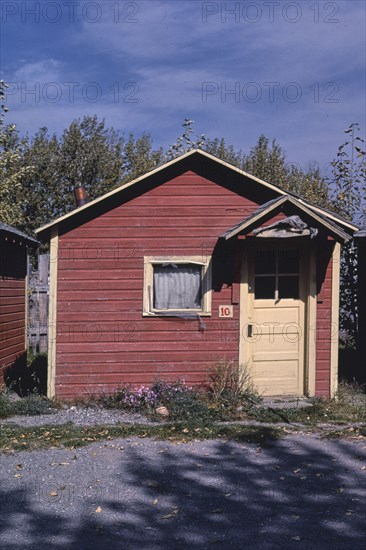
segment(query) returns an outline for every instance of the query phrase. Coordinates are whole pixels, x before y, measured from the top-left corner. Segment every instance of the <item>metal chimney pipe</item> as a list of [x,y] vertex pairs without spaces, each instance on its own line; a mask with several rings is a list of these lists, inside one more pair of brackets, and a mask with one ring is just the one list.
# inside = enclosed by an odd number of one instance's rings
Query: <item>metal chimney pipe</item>
[[85,188],[80,185],[74,188],[75,199],[77,208],[78,207],[80,207],[84,205],[88,202],[87,199],[87,194]]

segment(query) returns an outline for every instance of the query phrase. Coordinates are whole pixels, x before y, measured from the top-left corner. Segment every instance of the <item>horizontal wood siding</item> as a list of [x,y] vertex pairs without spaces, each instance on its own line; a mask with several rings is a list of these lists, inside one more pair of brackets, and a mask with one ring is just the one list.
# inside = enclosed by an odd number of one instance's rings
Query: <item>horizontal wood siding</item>
[[23,359],[24,352],[26,347],[25,335],[26,325],[26,294],[26,285],[25,281],[26,273],[26,251],[25,247],[12,242],[11,240],[0,240],[0,387],[4,386],[4,374],[7,369],[15,365],[18,360]]
[[[165,255],[200,255],[204,259],[212,253],[219,235],[254,211],[257,204],[192,172],[187,172],[175,178],[59,237],[57,324],[57,340],[56,396],[71,397],[88,393],[114,390],[121,384],[129,383],[134,385],[151,383],[158,377],[170,380],[185,379],[190,385],[205,381],[207,366],[222,358],[237,360],[239,339],[239,304],[234,304],[234,319],[222,319],[218,318],[219,305],[231,304],[232,292],[230,282],[223,280],[212,296],[212,317],[205,317],[200,324],[199,319],[160,318],[143,317],[143,256]],[[223,256],[218,263],[232,271],[233,258]]]
[[325,274],[318,282],[321,286],[319,294],[321,298],[317,305],[316,342],[316,384],[315,386],[316,396],[324,396],[329,397],[330,393],[330,379],[331,371],[330,367],[331,361],[331,338],[338,338],[338,327],[332,327],[331,318],[332,284],[332,259],[328,263],[328,259],[333,249],[334,244],[330,241],[324,242],[324,247],[320,246],[320,252],[318,260],[320,264],[318,271]]

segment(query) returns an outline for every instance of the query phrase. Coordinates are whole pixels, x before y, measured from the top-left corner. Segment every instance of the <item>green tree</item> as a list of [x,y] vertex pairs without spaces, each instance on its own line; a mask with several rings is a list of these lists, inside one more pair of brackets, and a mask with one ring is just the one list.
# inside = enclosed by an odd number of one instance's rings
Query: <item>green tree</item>
[[352,123],[345,131],[347,138],[345,142],[341,144],[338,150],[336,159],[331,163],[332,168],[331,181],[334,190],[333,197],[333,209],[345,218],[351,221],[360,222],[365,218],[365,208],[366,190],[365,186],[366,176],[366,154],[364,148],[364,140],[360,135],[360,127],[358,123]]
[[64,190],[63,185],[63,176],[60,165],[59,158],[59,151],[60,147],[56,136],[49,136],[47,128],[41,128],[29,142],[22,155],[22,163],[24,167],[30,166],[34,166],[34,170],[25,178],[23,178],[21,193],[24,198],[22,202],[23,208],[23,228],[27,231],[32,231],[64,211],[59,205],[61,201],[62,194]]
[[144,133],[137,140],[131,132],[127,141],[126,141],[122,150],[122,166],[123,172],[122,181],[130,181],[152,170],[158,166],[163,162],[164,158],[162,147],[154,151],[151,138],[148,134]]
[[4,113],[8,110],[5,104],[6,93],[5,95],[5,93],[7,85],[6,84],[3,80],[0,80],[0,118],[2,118]]
[[4,125],[4,114],[7,110],[5,103],[6,84],[0,80],[0,221],[14,226],[21,227],[24,222],[24,209],[21,200],[21,192],[22,182],[32,171],[32,166],[23,166],[21,160],[23,151],[26,145],[26,140],[20,140],[16,126],[14,124]]
[[264,135],[260,135],[256,144],[246,155],[241,150],[237,150],[231,145],[227,145],[224,138],[207,138],[203,135],[194,139],[191,137],[194,133],[192,120],[186,118],[183,124],[184,132],[174,145],[169,148],[167,155],[168,160],[178,155],[193,149],[201,148],[219,158],[263,180],[274,184],[287,191],[301,196],[310,202],[325,207],[330,206],[329,186],[326,180],[315,165],[309,165],[306,170],[288,162],[285,153],[275,139],[270,142]]
[[261,135],[258,140],[257,144],[250,150],[249,154],[245,156],[243,167],[245,171],[261,179],[274,184],[282,188],[286,187],[286,181],[289,171],[289,170],[286,166],[286,158],[282,149],[274,139],[269,146],[269,139],[262,135]]
[[113,128],[106,128],[105,120],[99,121],[96,115],[73,121],[63,133],[59,142],[58,153],[56,161],[59,174],[59,187],[62,193],[58,193],[56,205],[60,214],[75,207],[73,195],[74,188],[79,184],[86,188],[89,198],[93,199],[116,187],[122,178],[122,162],[121,153],[124,140]]
[[319,168],[315,165],[309,164],[308,168],[305,170],[299,167],[293,166],[288,170],[285,183],[283,185],[283,189],[301,197],[315,205],[328,208],[331,207],[331,203],[329,186],[326,177],[321,175]]
[[202,134],[199,136],[194,133],[193,125],[195,121],[185,118],[182,126],[184,129],[182,136],[178,137],[175,143],[169,147],[168,151],[167,151],[165,160],[167,161],[175,158],[194,149],[200,148],[203,149],[205,145],[206,138],[204,134]]
[[245,171],[259,178],[277,185],[282,189],[291,193],[298,195],[312,203],[325,207],[330,205],[329,187],[325,177],[322,176],[319,169],[314,165],[310,164],[306,170],[294,164],[289,163],[283,150],[275,139],[269,145],[269,139],[261,134],[257,143],[251,150],[244,160],[243,167]]
[[[366,181],[366,155],[364,149],[364,140],[360,135],[360,128],[358,123],[353,123],[344,131],[348,138],[340,146],[336,157],[331,164],[332,170],[330,181],[333,190],[332,203],[333,209],[345,218],[356,223],[365,223]],[[357,249],[353,241],[343,247],[341,258],[341,282],[340,305],[340,329],[344,345],[353,348],[357,340],[358,326],[357,296],[358,292]]]
[[216,138],[212,139],[206,138],[204,149],[208,152],[220,159],[239,168],[244,169],[244,153],[240,150],[236,151],[232,145],[227,145],[224,138]]
[[112,128],[107,128],[104,120],[98,120],[97,116],[85,116],[84,118],[73,121],[60,137],[55,134],[50,136],[46,128],[41,128],[30,141],[22,156],[23,167],[34,165],[36,170],[23,181],[22,195],[26,198],[24,202],[24,223],[26,229],[33,230],[47,222],[70,211],[75,208],[74,189],[77,185],[85,186],[89,199],[96,198],[122,184],[154,168],[161,163],[162,150],[153,150],[150,137],[146,134],[136,139],[131,132],[127,140]]

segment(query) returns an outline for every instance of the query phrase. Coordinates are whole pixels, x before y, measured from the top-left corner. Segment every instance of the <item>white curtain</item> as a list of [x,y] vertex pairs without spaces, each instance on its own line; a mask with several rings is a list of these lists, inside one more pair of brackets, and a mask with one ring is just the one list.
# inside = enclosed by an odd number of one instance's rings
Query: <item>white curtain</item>
[[164,264],[162,265],[154,265],[154,308],[160,310],[171,309],[169,310],[180,309],[200,309],[202,299],[201,280],[202,270],[201,266],[189,264],[179,265],[181,264]]

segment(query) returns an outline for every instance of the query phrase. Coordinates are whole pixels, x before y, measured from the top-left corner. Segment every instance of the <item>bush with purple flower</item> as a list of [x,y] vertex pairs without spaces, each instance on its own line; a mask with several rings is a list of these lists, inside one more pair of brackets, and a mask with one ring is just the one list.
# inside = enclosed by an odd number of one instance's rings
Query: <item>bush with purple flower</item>
[[108,401],[110,406],[132,410],[138,412],[149,412],[162,405],[167,406],[173,402],[179,396],[195,393],[193,388],[185,385],[184,381],[169,382],[158,380],[150,387],[143,385],[133,390],[127,385],[122,387],[113,395],[109,397]]

